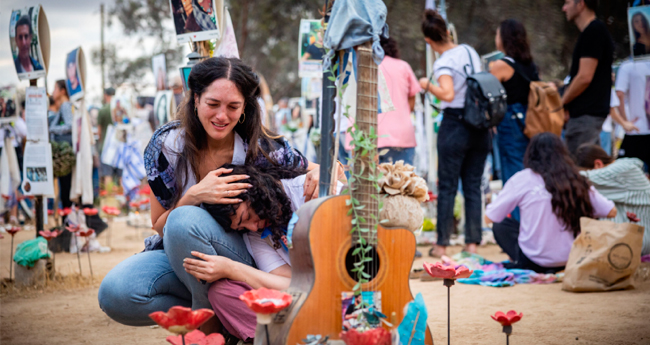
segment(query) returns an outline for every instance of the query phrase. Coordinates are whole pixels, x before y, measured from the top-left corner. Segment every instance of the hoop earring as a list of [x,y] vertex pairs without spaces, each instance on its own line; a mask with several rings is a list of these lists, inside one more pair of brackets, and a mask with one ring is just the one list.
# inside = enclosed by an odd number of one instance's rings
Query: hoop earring
[[242,113],[242,115],[239,120],[238,122],[239,124],[243,124],[245,120],[245,113]]

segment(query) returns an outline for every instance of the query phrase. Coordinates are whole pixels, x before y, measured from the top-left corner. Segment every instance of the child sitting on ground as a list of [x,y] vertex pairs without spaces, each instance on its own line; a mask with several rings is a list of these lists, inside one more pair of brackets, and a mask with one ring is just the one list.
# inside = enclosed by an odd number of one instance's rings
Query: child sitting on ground
[[[565,145],[559,137],[551,133],[541,133],[532,138],[524,157],[524,169],[509,179],[502,190],[486,210],[486,222],[494,222],[493,231],[495,239],[500,246],[513,260],[506,268],[528,269],[540,273],[555,273],[564,269],[575,238],[580,231],[580,217],[613,218],[617,213],[613,203],[598,193],[580,173],[571,158]],[[511,218],[506,218],[518,206],[520,210],[521,223]]]
[[581,172],[582,175],[587,177],[594,186],[601,194],[614,202],[618,212],[613,221],[619,223],[629,222],[626,214],[630,212],[636,214],[640,220],[638,224],[645,227],[643,240],[642,255],[650,254],[650,182],[646,177],[643,171],[644,162],[636,158],[622,158],[614,160],[599,146],[592,144],[586,144],[579,147],[576,153],[577,162],[580,167],[587,170]]

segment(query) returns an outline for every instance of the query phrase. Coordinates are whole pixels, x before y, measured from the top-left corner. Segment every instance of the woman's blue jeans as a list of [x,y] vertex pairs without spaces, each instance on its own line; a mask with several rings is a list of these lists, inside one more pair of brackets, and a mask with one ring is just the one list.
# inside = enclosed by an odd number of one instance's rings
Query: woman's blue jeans
[[139,253],[126,259],[111,270],[102,281],[98,294],[99,304],[103,311],[114,320],[125,325],[138,326],[154,325],[148,314],[157,311],[165,311],[174,306],[192,307],[192,309],[205,308],[212,308],[208,298],[208,289],[210,285],[202,283],[183,269],[183,259],[191,257],[190,251],[196,251],[211,255],[219,255],[253,266],[253,261],[239,232],[226,232],[206,210],[195,206],[183,206],[174,210],[169,214],[164,230],[163,240],[165,249]]

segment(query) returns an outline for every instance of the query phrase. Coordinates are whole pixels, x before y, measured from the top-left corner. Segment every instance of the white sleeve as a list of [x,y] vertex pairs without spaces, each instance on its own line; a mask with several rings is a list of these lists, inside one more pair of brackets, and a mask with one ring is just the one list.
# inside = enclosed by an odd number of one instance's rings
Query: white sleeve
[[629,90],[629,76],[633,63],[625,63],[621,65],[618,71],[615,83],[615,91],[621,91],[627,93]]
[[619,106],[620,104],[620,102],[618,98],[614,89],[612,87],[611,91],[610,102],[610,108],[614,108]]
[[434,71],[434,77],[436,81],[443,75],[448,75],[453,77],[453,68],[449,65],[450,61],[450,60],[445,57],[442,57],[435,62],[433,67]]
[[277,251],[264,240],[259,233],[248,233],[244,235],[248,241],[245,240],[248,249],[258,268],[263,271],[269,273],[274,270],[289,263],[284,260]]

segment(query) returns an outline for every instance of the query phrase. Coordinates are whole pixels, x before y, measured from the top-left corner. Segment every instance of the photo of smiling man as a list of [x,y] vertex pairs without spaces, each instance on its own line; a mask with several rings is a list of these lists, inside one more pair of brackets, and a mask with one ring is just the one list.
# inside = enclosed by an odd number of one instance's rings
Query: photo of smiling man
[[11,15],[10,30],[10,40],[13,58],[16,71],[20,79],[34,79],[45,75],[45,70],[43,66],[40,43],[38,37],[38,16],[41,8],[37,6],[31,8],[13,11]]

